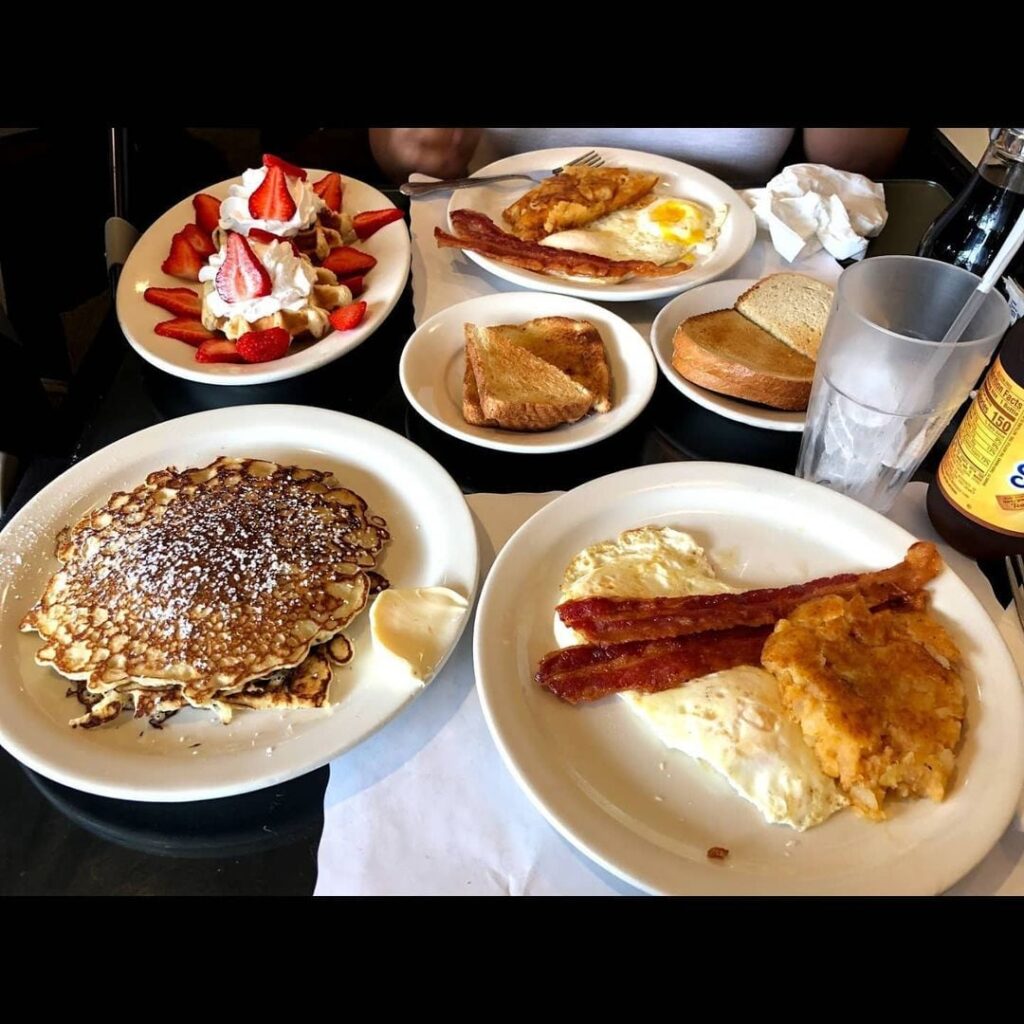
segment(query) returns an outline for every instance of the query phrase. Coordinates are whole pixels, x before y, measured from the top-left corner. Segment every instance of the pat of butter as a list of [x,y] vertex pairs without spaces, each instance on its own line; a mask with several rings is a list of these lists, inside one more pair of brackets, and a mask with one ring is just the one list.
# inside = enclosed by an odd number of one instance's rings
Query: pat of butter
[[464,597],[445,587],[387,589],[378,595],[370,610],[371,633],[375,649],[399,661],[416,680],[427,682],[456,639],[468,609],[468,603]]

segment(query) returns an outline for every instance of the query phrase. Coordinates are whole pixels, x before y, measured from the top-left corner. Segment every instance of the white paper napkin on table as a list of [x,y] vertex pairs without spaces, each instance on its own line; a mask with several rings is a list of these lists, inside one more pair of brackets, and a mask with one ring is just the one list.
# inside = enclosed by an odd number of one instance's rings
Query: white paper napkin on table
[[804,163],[788,166],[768,182],[766,187],[744,190],[741,194],[753,209],[760,227],[768,231],[775,249],[788,261],[804,260],[823,249],[839,260],[863,258],[869,239],[881,231],[888,219],[883,187],[862,175],[837,170],[825,165]]
[[[433,235],[435,226],[447,230],[447,208],[451,193],[443,193],[411,201],[412,273],[414,309],[414,320],[417,326],[439,311],[464,300],[498,292],[525,290],[484,270],[457,249],[438,249]],[[724,276],[731,279],[755,279],[775,272],[796,270],[833,284],[843,269],[821,248],[795,264],[783,260],[765,235],[759,235],[747,256]],[[672,297],[644,302],[612,302],[603,304],[638,329],[645,338],[649,336],[650,326],[660,310]],[[421,175],[413,175],[411,181],[429,181],[434,179]]]
[[[470,625],[451,660],[418,700],[367,742],[333,762],[325,800],[324,829],[319,852],[318,895],[391,894],[549,894],[586,895],[636,894],[636,890],[602,870],[561,838],[529,801],[507,771],[488,733],[474,685]],[[978,566],[938,541],[924,510],[924,484],[909,484],[889,516],[917,536],[938,542],[944,557],[998,622],[1024,672],[1024,640],[1011,609],[1004,613]],[[951,890],[951,894],[1024,894],[1024,836],[1020,814],[982,864]],[[478,523],[484,568],[521,522],[558,495],[552,494],[471,495],[468,500]]]

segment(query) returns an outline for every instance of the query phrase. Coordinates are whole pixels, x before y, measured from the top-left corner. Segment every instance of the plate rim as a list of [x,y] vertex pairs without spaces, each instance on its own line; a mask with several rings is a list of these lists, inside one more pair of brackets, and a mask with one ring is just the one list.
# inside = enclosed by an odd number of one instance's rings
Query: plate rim
[[[114,303],[119,329],[136,353],[147,362],[166,373],[191,382],[229,386],[242,386],[276,382],[304,375],[320,369],[363,344],[383,325],[401,298],[408,284],[411,267],[411,235],[404,211],[401,221],[403,241],[396,265],[404,268],[399,275],[401,283],[387,299],[367,332],[351,343],[343,345],[337,352],[311,359],[309,364],[287,365],[289,356],[268,363],[250,364],[222,364],[235,366],[234,372],[201,371],[189,366],[180,366],[152,351],[143,341],[136,339],[125,323],[121,307],[128,308],[128,303],[141,298],[131,282],[141,274],[133,269],[140,244],[166,218],[201,193],[241,183],[243,177],[238,175],[203,187],[187,195],[163,212],[140,234],[120,271]],[[352,182],[380,197],[382,208],[400,208],[374,186],[350,175],[341,174],[343,182]],[[316,350],[331,334],[296,355],[303,356]],[[316,168],[304,168],[308,175],[323,175],[331,172]],[[178,286],[190,287],[191,283],[176,279]],[[205,364],[215,367],[220,364]]]
[[[657,363],[649,340],[623,317],[588,300],[557,293],[520,291],[516,290],[469,298],[437,311],[414,330],[403,347],[399,365],[399,380],[406,398],[417,413],[434,427],[455,438],[488,449],[517,454],[553,454],[585,448],[614,436],[633,423],[648,407],[656,389],[658,377]],[[594,437],[526,446],[516,442],[482,437],[463,431],[441,419],[421,404],[413,391],[409,378],[408,366],[417,338],[426,338],[429,329],[469,305],[495,303],[503,301],[527,301],[532,299],[546,302],[563,300],[595,310],[602,318],[610,318],[626,329],[626,335],[633,334],[647,354],[644,358],[644,370],[649,370],[648,381],[642,389],[647,395],[638,394],[638,407],[630,416]]]
[[[119,438],[69,467],[27,501],[0,531],[0,540],[31,522],[32,511],[49,503],[55,494],[67,493],[68,483],[86,477],[110,459],[114,449],[148,435],[147,441],[156,441],[164,434],[170,435],[180,425],[222,419],[237,425],[243,415],[256,412],[265,417],[294,415],[301,424],[313,412],[344,424],[350,421],[374,433],[387,435],[409,454],[432,462],[438,473],[438,483],[449,491],[451,516],[460,518],[459,534],[470,539],[465,546],[466,575],[470,582],[466,611],[456,636],[434,672],[439,675],[471,621],[481,582],[481,562],[477,532],[471,511],[462,490],[441,463],[410,439],[380,424],[341,411],[282,403],[222,407],[165,420]],[[0,707],[0,743],[20,764],[55,782],[79,791],[109,798],[151,803],[182,803],[224,798],[261,790],[310,773],[362,743],[395,718],[423,693],[427,686],[415,687],[386,715],[361,734],[330,753],[282,770],[227,785],[170,788],[154,787],[134,788],[98,776],[95,770],[90,778],[51,763],[33,748],[24,746],[16,732],[12,732]],[[72,491],[67,503],[73,505],[83,493],[81,488]],[[45,550],[45,538],[39,538],[38,550]]]
[[[584,500],[589,494],[611,493],[621,497],[643,490],[688,483],[677,475],[723,474],[726,478],[752,477],[763,482],[778,479],[797,491],[818,498],[819,512],[852,507],[885,527],[907,545],[918,539],[903,527],[846,496],[778,471],[750,465],[704,461],[684,461],[651,464],[625,469],[587,482],[562,494],[536,512],[513,533],[494,559],[479,592],[473,635],[473,659],[477,690],[488,730],[507,769],[534,806],[567,841],[612,874],[650,895],[670,895],[679,892],[660,887],[601,848],[610,845],[579,834],[561,818],[528,766],[520,764],[502,728],[484,661],[485,635],[494,611],[506,566],[515,559],[518,546],[567,507]],[[1013,776],[1019,781],[1013,796],[1007,795],[1001,811],[990,819],[993,824],[972,834],[985,837],[971,844],[970,852],[958,858],[957,866],[940,868],[927,875],[928,883],[914,889],[911,895],[935,895],[949,888],[980,864],[998,842],[1015,815],[1024,778],[1024,742],[1017,747]],[[743,884],[745,876],[735,879],[724,873],[718,876],[706,875],[694,868],[692,895],[738,895],[751,893]],[[1013,659],[994,621],[959,575],[947,564],[946,569],[969,602],[973,602],[994,636],[999,657],[1010,677],[1019,681]],[[1024,738],[1024,688],[1018,687],[1014,692],[1018,733]],[[792,892],[783,885],[773,885],[770,879],[759,892],[768,895],[785,895]],[[850,893],[863,894],[862,886]]]
[[[757,224],[753,212],[737,190],[717,176],[696,166],[651,152],[620,147],[599,147],[595,147],[601,154],[610,153],[626,162],[638,156],[672,164],[680,170],[674,172],[693,175],[713,183],[733,194],[730,203],[733,209],[744,211],[739,215],[741,248],[735,259],[714,275],[691,284],[685,280],[686,274],[674,275],[680,280],[673,284],[652,285],[647,288],[625,293],[615,286],[594,287],[522,270],[467,250],[459,250],[484,270],[523,289],[551,292],[599,302],[649,301],[674,295],[716,279],[727,273],[748,254],[757,237]],[[583,147],[569,146],[526,151],[502,157],[473,172],[469,177],[479,177],[506,172],[500,165],[525,158],[543,157],[538,172],[543,171],[579,152]],[[459,190],[453,192],[446,207],[445,218],[448,230],[452,231],[451,218],[452,210],[464,207],[454,205],[462,197]]]
[[[764,278],[730,278],[720,277],[699,285],[673,298],[660,309],[651,326],[649,340],[660,371],[667,381],[680,393],[703,408],[726,419],[753,427],[787,433],[803,433],[806,422],[806,409],[802,413],[802,418],[798,420],[770,419],[766,414],[770,412],[785,413],[785,410],[761,409],[751,404],[749,412],[732,404],[739,401],[731,396],[721,395],[692,383],[677,372],[656,339],[666,330],[665,325],[676,313],[669,314],[670,308],[685,297],[696,295],[705,287],[731,284],[752,286]],[[731,404],[726,405],[720,404],[723,399]]]

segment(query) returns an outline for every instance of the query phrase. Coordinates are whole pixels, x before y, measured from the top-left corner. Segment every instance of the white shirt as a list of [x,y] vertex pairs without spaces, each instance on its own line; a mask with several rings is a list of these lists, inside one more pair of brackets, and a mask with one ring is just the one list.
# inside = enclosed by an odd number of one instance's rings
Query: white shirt
[[763,185],[776,170],[794,135],[795,128],[754,127],[704,128],[602,128],[487,128],[470,164],[471,171],[509,154],[556,147],[598,148],[602,146],[639,150],[667,157],[697,166],[737,186]]

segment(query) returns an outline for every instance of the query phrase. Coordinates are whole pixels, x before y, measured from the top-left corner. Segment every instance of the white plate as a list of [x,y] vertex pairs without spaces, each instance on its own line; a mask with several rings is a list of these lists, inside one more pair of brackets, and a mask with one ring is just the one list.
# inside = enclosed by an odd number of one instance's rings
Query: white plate
[[[661,178],[654,194],[692,199],[709,206],[724,203],[729,207],[729,214],[723,226],[714,252],[688,271],[671,277],[650,279],[636,278],[617,284],[569,280],[525,270],[464,250],[466,256],[490,272],[521,287],[604,301],[631,301],[652,299],[672,295],[722,275],[743,258],[752,245],[756,234],[756,222],[752,212],[742,198],[724,182],[697,168],[671,159],[631,150],[600,147],[598,151],[608,165],[658,173]],[[533,186],[524,180],[454,191],[448,207],[450,229],[452,211],[467,208],[487,215],[497,226],[506,229],[501,212]],[[548,171],[582,155],[581,148],[554,148],[510,156],[474,172],[479,176],[521,172],[531,174]]]
[[477,582],[477,549],[473,522],[460,490],[440,465],[411,442],[375,424],[343,414],[314,408],[266,405],[215,410],[168,421],[118,441],[74,466],[30,501],[0,535],[0,744],[31,769],[68,786],[105,796],[152,801],[185,801],[227,796],[273,785],[317,768],[370,735],[422,691],[393,676],[372,654],[367,613],[360,616],[351,631],[357,654],[350,666],[335,673],[328,710],[238,711],[230,725],[220,725],[210,713],[188,709],[173,717],[161,731],[122,715],[116,723],[89,730],[68,728],[68,719],[79,712],[76,700],[64,696],[67,683],[56,673],[33,662],[40,637],[18,632],[19,622],[58,565],[53,555],[55,532],[114,491],[138,485],[150,471],[170,465],[203,466],[221,454],[248,455],[333,471],[386,519],[392,537],[380,565],[394,586],[445,585],[473,600]]
[[[407,342],[400,363],[400,381],[408,399],[422,416],[443,431],[470,443],[502,451],[525,453],[553,453],[587,446],[616,433],[635,419],[649,403],[657,381],[657,369],[648,343],[627,321],[597,305],[569,297],[540,293],[506,292],[471,299],[442,310],[422,324]],[[612,410],[603,414],[592,413],[579,421],[544,432],[516,432],[467,424],[462,416],[462,398],[465,357],[464,324],[492,325],[521,323],[537,317],[556,315],[588,320],[599,330],[605,346],[612,380]]]
[[[175,315],[145,301],[142,294],[147,287],[189,287],[199,291],[200,285],[164,274],[160,268],[168,254],[173,234],[195,219],[191,194],[156,220],[135,245],[124,266],[117,289],[116,308],[121,329],[138,354],[162,370],[187,380],[226,385],[249,385],[286,379],[313,371],[357,347],[380,326],[400,298],[409,274],[410,250],[409,232],[404,220],[391,223],[354,246],[371,254],[379,261],[366,277],[366,291],[358,298],[368,304],[365,320],[356,328],[343,332],[333,331],[320,340],[294,343],[289,353],[279,360],[255,364],[197,363],[194,348],[181,341],[156,335],[154,325]],[[343,174],[343,210],[352,213],[394,207],[393,203],[371,186]],[[216,197],[226,198],[230,186],[241,182],[240,176],[200,190]],[[328,172],[308,168],[310,180],[317,181]]]
[[717,310],[731,308],[742,293],[757,283],[757,279],[735,279],[712,282],[682,294],[664,306],[651,327],[651,343],[661,372],[674,387],[697,404],[728,419],[753,426],[785,432],[803,432],[806,416],[806,411],[784,411],[761,406],[714,392],[699,386],[682,377],[672,365],[674,332],[680,323],[690,317]]
[[[967,724],[952,788],[945,801],[892,801],[890,820],[872,824],[846,809],[804,834],[766,822],[717,775],[681,753],[666,750],[617,697],[577,708],[563,703],[532,681],[540,656],[556,647],[552,617],[565,564],[582,548],[640,524],[671,525],[694,533],[728,582],[747,587],[780,585],[844,571],[879,568],[900,561],[913,538],[903,529],[848,498],[802,480],[763,469],[713,463],[671,463],[619,472],[570,491],[534,515],[502,549],[481,592],[474,637],[475,673],[487,722],[509,769],[547,819],[583,852],[631,883],[655,893],[785,893],[932,894],[948,888],[977,864],[1000,837],[1014,812],[1024,780],[1024,696],[1008,651],[989,616],[964,584],[947,568],[931,586],[935,612],[956,638],[966,660]],[[709,862],[705,852],[714,845],[731,851],[725,862]]]

